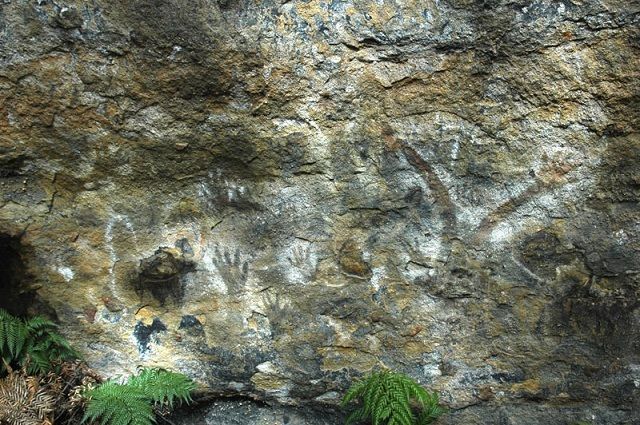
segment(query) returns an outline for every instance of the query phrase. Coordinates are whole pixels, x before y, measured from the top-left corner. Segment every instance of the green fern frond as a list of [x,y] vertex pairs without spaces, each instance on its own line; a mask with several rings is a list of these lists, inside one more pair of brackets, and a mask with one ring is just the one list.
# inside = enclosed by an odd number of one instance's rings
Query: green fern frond
[[184,402],[191,402],[191,393],[195,388],[195,384],[185,375],[154,368],[146,368],[140,370],[138,375],[130,377],[125,384],[120,384],[113,381],[109,381],[92,390],[85,392],[84,396],[87,400],[87,407],[83,421],[97,422],[101,425],[148,425],[155,422],[154,409],[154,403],[157,407],[168,406],[172,407],[175,401]]
[[5,323],[6,341],[6,346],[12,359],[16,359],[19,358],[28,336],[28,330],[20,320],[14,317],[13,319]]
[[28,357],[25,363],[26,369],[30,375],[34,375],[43,374],[47,372],[51,369],[51,362],[49,358],[46,354],[47,353],[32,351]]
[[409,397],[413,398],[421,404],[429,403],[430,397],[429,393],[425,389],[418,385],[412,380],[408,377],[401,374],[398,378],[399,383],[407,393]]
[[133,376],[128,380],[128,384],[133,387],[143,390],[151,399],[154,404],[163,405],[167,405],[173,407],[174,401],[185,402],[192,402],[190,393],[196,388],[194,382],[184,375],[157,368],[146,368],[141,370],[137,376]]
[[362,407],[351,412],[347,417],[345,423],[345,425],[350,425],[355,424],[364,420],[368,417]]
[[418,420],[418,425],[426,425],[430,424],[447,411],[440,406],[436,405],[428,408],[419,413]]
[[344,407],[350,402],[356,399],[361,397],[367,387],[366,386],[366,381],[362,380],[364,381],[359,381],[353,384],[345,394],[340,405]]
[[[25,366],[30,373],[42,374],[51,370],[53,364],[63,360],[71,360],[80,356],[57,331],[57,324],[38,316],[24,320],[15,317],[0,308],[0,356],[10,365],[21,367]],[[4,364],[1,365],[0,371],[4,371]]]
[[24,322],[25,326],[29,329],[30,333],[35,335],[39,332],[49,331],[57,329],[57,325],[49,320],[40,316],[35,316],[35,317],[28,319]]
[[[360,406],[348,415],[345,423],[348,425],[369,419],[373,425],[413,425],[418,424],[422,425],[430,423],[443,413],[443,409],[439,405],[437,393],[430,393],[406,375],[385,370],[379,372],[373,373],[363,380],[355,383],[346,393],[342,401],[343,406],[355,401],[359,401]],[[412,407],[416,405],[419,407],[417,417]]]
[[0,351],[4,352],[6,344],[7,337],[6,326],[13,318],[9,313],[2,309],[0,309]]
[[109,381],[85,393],[85,397],[89,399],[82,422],[90,421],[93,422],[98,422],[102,425],[149,425],[155,422],[155,417],[148,397],[144,392],[137,388],[124,384],[119,384],[113,381]]

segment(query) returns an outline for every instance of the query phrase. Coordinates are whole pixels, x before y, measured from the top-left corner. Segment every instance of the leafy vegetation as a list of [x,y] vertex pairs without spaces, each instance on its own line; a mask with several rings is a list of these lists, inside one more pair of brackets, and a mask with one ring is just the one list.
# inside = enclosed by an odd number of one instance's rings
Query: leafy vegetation
[[38,316],[28,319],[21,319],[13,316],[4,310],[0,309],[0,356],[2,360],[0,367],[0,373],[4,373],[7,365],[19,368],[24,368],[28,374],[43,374],[49,371],[59,362],[77,358],[78,354],[58,332],[56,324],[42,317]]
[[165,405],[172,408],[175,401],[188,403],[192,401],[190,394],[195,388],[194,383],[189,378],[182,374],[156,368],[145,368],[140,371],[139,375],[130,377],[128,385],[136,388],[147,394],[154,404],[160,406]]
[[350,413],[346,421],[346,425],[354,424],[363,421],[370,420],[373,425],[423,425],[430,424],[445,411],[439,404],[439,399],[437,393],[430,393],[406,375],[386,370],[374,373],[364,379],[353,384],[345,395],[342,401],[343,407],[354,401],[358,402],[357,408]]
[[191,394],[196,385],[184,375],[155,368],[142,369],[138,374],[129,378],[126,383],[108,381],[94,387],[101,379],[80,361],[68,362],[79,355],[57,331],[57,325],[41,316],[23,320],[13,316],[0,308],[0,373],[7,376],[0,380],[0,425],[38,425],[54,423],[77,423],[75,413],[84,411],[82,422],[98,423],[102,425],[148,425],[155,422],[156,414],[165,412],[177,403],[191,401]]
[[94,389],[88,391],[85,395],[88,399],[83,422],[88,420],[92,422],[96,421],[102,424],[118,424],[145,425],[155,421],[152,405],[148,396],[141,390],[135,387],[125,384],[119,384],[112,381],[108,381]]
[[155,422],[155,414],[165,407],[173,407],[174,402],[191,402],[191,393],[195,388],[195,384],[185,375],[154,368],[145,368],[140,371],[138,375],[130,377],[127,382],[123,384],[112,381],[108,381],[97,387],[88,391],[84,395],[88,401],[83,421],[97,422],[103,425],[148,425]]

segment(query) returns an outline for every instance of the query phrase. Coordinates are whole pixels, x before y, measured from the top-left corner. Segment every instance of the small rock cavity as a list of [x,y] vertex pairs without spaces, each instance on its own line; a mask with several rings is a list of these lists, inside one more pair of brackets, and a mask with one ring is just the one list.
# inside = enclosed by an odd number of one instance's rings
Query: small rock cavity
[[24,259],[29,255],[27,247],[23,246],[19,237],[12,236],[5,234],[0,234],[0,308],[1,308],[16,316],[23,316],[39,314],[55,319],[55,312],[39,298],[35,290],[27,284],[27,270]]

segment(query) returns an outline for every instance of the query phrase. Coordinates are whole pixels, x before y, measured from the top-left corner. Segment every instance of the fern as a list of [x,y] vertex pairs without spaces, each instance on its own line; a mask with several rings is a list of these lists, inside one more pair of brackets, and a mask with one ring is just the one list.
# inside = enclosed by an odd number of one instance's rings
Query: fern
[[425,425],[430,424],[434,421],[446,411],[443,407],[439,405],[439,398],[437,393],[432,393],[430,398],[427,402],[422,404],[423,408],[418,417],[418,425]]
[[0,309],[0,355],[3,361],[0,364],[0,371],[4,371],[4,363],[15,365],[18,355],[25,343],[28,331],[21,320],[11,315],[4,310]]
[[22,321],[3,310],[0,310],[0,328],[2,329],[0,332],[0,348],[2,351],[2,357],[9,362],[17,358],[17,357],[25,343],[28,335],[28,330]]
[[189,378],[182,374],[168,371],[163,369],[155,368],[145,368],[140,371],[139,375],[130,377],[127,385],[143,390],[156,405],[167,405],[172,408],[175,400],[188,403],[192,401],[190,394],[195,388],[194,383]]
[[195,384],[185,375],[155,368],[146,368],[140,370],[138,375],[130,377],[125,384],[120,384],[113,381],[109,381],[84,393],[84,397],[88,399],[86,411],[82,422],[97,422],[101,425],[149,425],[155,422],[154,405],[158,409],[164,406],[173,407],[174,401],[190,403],[191,397],[190,393],[195,389]]
[[156,421],[155,420],[152,407],[146,394],[139,389],[126,384],[119,384],[110,380],[84,394],[89,400],[83,420],[83,422],[88,420],[92,422],[96,421],[103,425],[109,424],[114,425],[146,425]]
[[[370,375],[366,378],[353,384],[345,394],[342,401],[343,408],[352,402],[359,401],[359,406],[347,416],[346,425],[354,424],[369,419],[373,425],[423,425],[430,424],[445,411],[439,404],[438,394],[428,392],[406,375],[385,370]],[[417,417],[414,411],[413,405],[417,405]]]
[[[38,316],[24,320],[13,316],[4,310],[0,309],[0,356],[8,364],[20,367],[26,367],[27,372],[31,374],[43,374],[52,369],[54,364],[64,360],[71,360],[80,356],[57,331],[57,324]],[[0,364],[0,372],[4,371],[4,364]]]

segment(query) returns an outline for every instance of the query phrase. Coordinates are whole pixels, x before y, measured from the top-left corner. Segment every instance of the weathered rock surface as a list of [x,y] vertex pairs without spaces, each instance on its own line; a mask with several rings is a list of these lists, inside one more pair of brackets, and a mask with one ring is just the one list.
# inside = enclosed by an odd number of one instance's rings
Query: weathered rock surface
[[344,422],[340,415],[330,410],[317,411],[299,407],[279,406],[270,406],[245,400],[219,400],[204,408],[184,408],[172,414],[170,420],[175,423],[194,425],[332,425]]
[[3,260],[0,305],[54,314],[90,364],[107,374],[132,372],[139,364],[163,366],[185,372],[212,391],[289,404],[334,405],[351,380],[382,364],[404,372],[439,392],[452,411],[441,423],[562,424],[584,419],[599,424],[640,422],[640,216],[638,206],[640,194],[640,2],[625,0],[562,1],[452,0],[397,1],[155,0],[4,0],[0,6],[0,238]]

